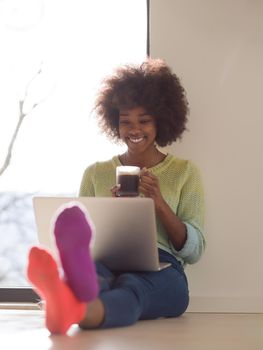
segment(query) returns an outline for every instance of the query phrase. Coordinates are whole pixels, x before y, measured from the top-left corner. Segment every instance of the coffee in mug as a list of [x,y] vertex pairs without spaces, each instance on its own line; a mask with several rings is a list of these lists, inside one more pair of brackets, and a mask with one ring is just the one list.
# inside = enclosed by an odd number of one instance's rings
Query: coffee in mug
[[139,194],[139,189],[138,191],[139,184],[140,172],[140,168],[135,166],[118,166],[116,169],[116,182],[120,187],[120,188],[117,193],[118,196],[124,196],[131,197],[138,196]]

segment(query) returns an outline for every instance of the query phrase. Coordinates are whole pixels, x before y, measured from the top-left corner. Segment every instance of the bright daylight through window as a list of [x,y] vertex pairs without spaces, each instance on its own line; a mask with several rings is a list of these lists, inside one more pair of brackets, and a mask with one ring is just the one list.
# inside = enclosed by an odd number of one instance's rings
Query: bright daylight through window
[[36,230],[32,205],[32,196],[37,194],[66,195],[77,195],[82,174],[86,166],[94,161],[107,159],[122,149],[108,142],[100,135],[92,115],[92,105],[96,91],[103,77],[120,63],[140,62],[146,58],[147,24],[147,2],[140,0],[1,0],[0,5],[0,30],[1,44],[0,67],[0,231],[1,238],[0,253],[0,287],[8,288],[28,285],[25,274],[29,246],[37,243]]

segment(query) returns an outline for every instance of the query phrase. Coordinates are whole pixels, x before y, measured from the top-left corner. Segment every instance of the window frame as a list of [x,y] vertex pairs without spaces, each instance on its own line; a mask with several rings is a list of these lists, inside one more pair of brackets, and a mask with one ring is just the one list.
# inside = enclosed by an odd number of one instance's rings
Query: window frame
[[1,287],[0,290],[0,303],[37,303],[41,300],[40,299],[39,295],[30,287],[17,287],[7,288]]

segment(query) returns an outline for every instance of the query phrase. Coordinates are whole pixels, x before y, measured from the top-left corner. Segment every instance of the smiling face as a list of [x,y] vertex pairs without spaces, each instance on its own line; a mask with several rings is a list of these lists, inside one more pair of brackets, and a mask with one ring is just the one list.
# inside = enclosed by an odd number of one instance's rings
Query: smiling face
[[143,107],[136,107],[131,109],[125,110],[120,110],[119,119],[119,135],[122,140],[128,147],[129,152],[135,154],[143,153],[154,148],[154,143],[157,133],[156,123],[154,117],[149,114]]

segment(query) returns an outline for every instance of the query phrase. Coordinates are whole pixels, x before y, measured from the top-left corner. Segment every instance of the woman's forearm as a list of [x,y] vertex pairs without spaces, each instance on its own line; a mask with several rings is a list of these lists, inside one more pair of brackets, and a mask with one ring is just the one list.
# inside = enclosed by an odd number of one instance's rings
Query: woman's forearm
[[178,251],[182,249],[186,241],[187,237],[187,231],[186,226],[176,215],[171,209],[169,205],[164,201],[157,209],[156,207],[156,213],[162,224],[166,230],[168,236],[177,251]]

